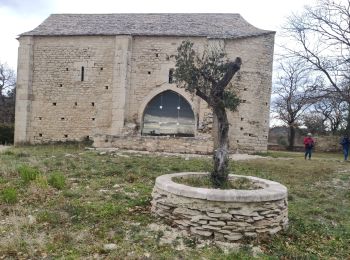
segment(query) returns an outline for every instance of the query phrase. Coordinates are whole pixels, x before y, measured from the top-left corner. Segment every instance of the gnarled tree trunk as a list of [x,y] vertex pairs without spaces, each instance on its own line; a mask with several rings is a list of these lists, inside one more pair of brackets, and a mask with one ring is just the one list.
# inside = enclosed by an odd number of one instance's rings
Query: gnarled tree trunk
[[350,133],[350,102],[347,102],[347,104],[348,108],[347,106],[348,111],[346,119],[346,126],[345,133]]
[[216,117],[217,121],[217,131],[218,129],[217,138],[217,146],[215,150],[213,155],[214,165],[214,169],[211,174],[211,178],[214,186],[218,187],[222,187],[223,183],[225,183],[227,179],[228,175],[228,164],[229,160],[228,141],[228,137],[229,125],[225,108],[222,106],[218,105],[213,108],[213,112]]
[[295,140],[295,129],[294,124],[290,124],[289,126],[288,145],[288,150],[292,151],[294,150]]

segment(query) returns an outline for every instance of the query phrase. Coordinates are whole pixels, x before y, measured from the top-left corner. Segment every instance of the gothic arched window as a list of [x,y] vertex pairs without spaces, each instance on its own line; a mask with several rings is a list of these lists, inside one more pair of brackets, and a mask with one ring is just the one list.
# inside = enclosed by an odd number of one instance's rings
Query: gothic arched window
[[147,105],[144,112],[143,118],[143,122],[142,135],[164,135],[187,136],[194,136],[195,124],[195,120],[193,111],[190,105],[186,100],[186,99],[179,94],[173,91],[168,90],[161,93],[154,97]]

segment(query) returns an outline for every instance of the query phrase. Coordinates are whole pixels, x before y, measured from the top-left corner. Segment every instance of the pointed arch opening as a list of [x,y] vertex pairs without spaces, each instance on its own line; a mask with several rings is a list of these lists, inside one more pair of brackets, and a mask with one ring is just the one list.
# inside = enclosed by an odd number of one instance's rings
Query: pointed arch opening
[[144,111],[143,116],[142,135],[167,135],[189,137],[193,137],[195,132],[195,120],[194,113],[188,101],[182,96],[180,94],[170,90],[167,90],[155,96],[147,105]]

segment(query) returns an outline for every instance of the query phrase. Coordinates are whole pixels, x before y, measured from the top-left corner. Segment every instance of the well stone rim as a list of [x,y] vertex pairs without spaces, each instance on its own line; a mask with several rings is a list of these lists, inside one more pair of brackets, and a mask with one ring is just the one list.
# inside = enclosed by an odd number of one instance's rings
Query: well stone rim
[[277,182],[272,181],[252,176],[236,175],[230,173],[229,178],[247,178],[253,182],[258,183],[262,188],[251,190],[239,190],[233,189],[227,190],[215,189],[199,188],[177,183],[172,180],[173,178],[177,177],[209,175],[209,172],[181,172],[179,173],[175,173],[163,175],[156,178],[155,185],[157,188],[173,194],[186,197],[206,200],[211,201],[236,202],[256,202],[273,201],[283,199],[287,197],[287,188],[283,185]]

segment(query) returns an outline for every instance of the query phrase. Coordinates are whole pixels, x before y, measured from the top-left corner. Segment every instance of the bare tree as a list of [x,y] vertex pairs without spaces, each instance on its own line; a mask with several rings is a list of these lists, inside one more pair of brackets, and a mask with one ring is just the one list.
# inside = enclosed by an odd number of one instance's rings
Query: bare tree
[[314,95],[315,85],[319,83],[319,78],[312,79],[310,75],[310,70],[305,67],[305,64],[302,60],[293,58],[286,58],[279,61],[279,65],[277,69],[278,74],[275,81],[273,91],[274,98],[272,102],[272,110],[276,115],[275,117],[285,123],[289,127],[288,142],[288,148],[292,151],[294,148],[296,129],[300,123],[301,117],[304,111],[310,107],[314,101]]
[[15,101],[15,93],[16,77],[14,72],[11,68],[10,69],[6,63],[1,63],[0,61],[0,123],[7,124],[12,124],[14,123]]
[[314,108],[315,112],[321,115],[322,116],[325,127],[325,129],[328,129],[332,134],[336,134],[346,119],[346,115],[348,110],[348,107],[347,102],[340,102],[338,97],[333,97],[329,96],[331,97],[324,98],[315,104]]
[[215,186],[220,187],[224,186],[227,181],[228,175],[228,138],[229,124],[225,108],[235,111],[239,104],[239,100],[233,92],[226,89],[235,74],[240,68],[242,62],[240,58],[236,58],[234,62],[227,60],[226,55],[223,48],[213,48],[204,52],[200,57],[193,48],[193,43],[184,40],[178,48],[178,53],[175,57],[176,61],[175,80],[179,87],[183,87],[187,91],[202,98],[212,109],[218,123],[217,124],[218,129],[217,133],[218,143],[213,155],[214,163],[214,169],[211,175],[212,182]]
[[0,96],[2,100],[15,86],[16,82],[16,77],[14,72],[11,68],[10,69],[6,63],[1,63],[0,61]]
[[314,134],[326,134],[327,130],[326,129],[326,121],[325,117],[321,114],[314,110],[312,111],[308,111],[302,115],[302,124],[307,128],[307,132],[310,132]]
[[[289,53],[306,61],[309,67],[321,73],[327,81],[329,83],[322,86],[324,95],[330,94],[331,95],[337,94],[340,102],[344,101],[350,104],[350,99],[349,84],[343,84],[349,82],[350,50],[350,0],[319,0],[315,6],[307,6],[302,14],[295,14],[289,17],[287,25],[285,28],[286,35],[294,40],[293,48],[286,48]],[[350,115],[347,120],[347,127],[350,131]]]

